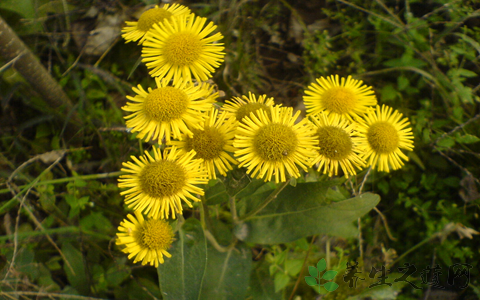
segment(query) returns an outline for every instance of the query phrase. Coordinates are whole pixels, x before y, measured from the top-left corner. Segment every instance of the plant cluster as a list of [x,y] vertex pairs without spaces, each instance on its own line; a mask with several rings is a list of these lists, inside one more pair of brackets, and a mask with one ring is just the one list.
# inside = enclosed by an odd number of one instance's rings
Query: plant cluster
[[183,203],[190,207],[205,194],[202,185],[207,185],[209,180],[217,178],[217,172],[224,177],[236,164],[254,178],[284,183],[300,176],[300,168],[306,172],[313,166],[330,177],[344,174],[346,179],[365,167],[387,172],[401,168],[408,158],[401,150],[413,150],[413,135],[407,119],[390,107],[378,105],[372,88],[351,77],[341,78],[337,75],[319,78],[306,89],[304,99],[308,116],[299,121],[300,111],[294,113],[292,108],[275,105],[273,99],[252,94],[227,100],[223,107],[217,108],[215,104],[219,95],[207,81],[223,59],[222,34],[214,32],[216,28],[212,21],[206,25],[206,19],[195,15],[182,5],[167,5],[146,10],[137,22],[128,22],[123,35],[127,42],[138,41],[142,49],[142,57],[157,85],[146,90],[140,85],[133,89],[136,95],[127,97],[130,101],[122,109],[128,113],[126,124],[141,139],[158,143],[153,146],[153,155],[146,151],[144,155],[124,163],[122,171],[129,174],[120,176],[119,187],[128,189],[121,193],[125,198],[125,202],[135,213],[122,222],[116,243],[136,262],[158,266],[164,262],[164,256],[171,257],[167,250],[173,241],[172,229],[165,220],[183,213]]

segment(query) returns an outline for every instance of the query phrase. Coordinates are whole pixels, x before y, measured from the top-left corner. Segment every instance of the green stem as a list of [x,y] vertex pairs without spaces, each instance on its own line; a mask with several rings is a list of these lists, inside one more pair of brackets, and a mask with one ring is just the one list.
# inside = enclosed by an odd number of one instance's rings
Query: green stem
[[[15,196],[0,207],[0,215],[7,211],[13,207],[17,204],[17,198],[30,189],[37,185],[53,184],[60,183],[68,182],[77,179],[89,180],[90,179],[99,179],[104,178],[117,177],[123,173],[119,171],[117,172],[95,174],[79,176],[63,178],[53,180],[39,181],[33,181],[28,184],[20,186],[18,187],[22,189],[19,193],[18,192]],[[0,190],[0,194],[10,192],[10,188]],[[43,172],[36,178],[39,178],[43,176]]]
[[236,224],[238,223],[238,217],[236,209],[236,200],[234,196],[230,196],[229,199],[230,209],[232,217],[233,223]]
[[[46,235],[55,234],[85,234],[102,239],[106,240],[110,240],[111,236],[106,235],[86,230],[81,230],[83,229],[73,226],[67,227],[62,227],[50,229],[46,229],[43,231],[39,231],[21,232],[17,234],[18,239],[27,238]],[[0,236],[0,243],[5,241],[14,239],[14,234],[9,235]]]
[[290,182],[290,178],[288,178],[288,179],[276,188],[259,206],[245,215],[239,218],[242,222],[243,221],[250,219],[261,211],[271,202],[275,199],[278,195]]
[[[106,178],[117,177],[123,174],[123,172],[119,171],[116,172],[104,173],[97,174],[83,175],[73,177],[69,177],[56,179],[37,182],[36,185],[38,185],[57,184],[76,180],[77,179],[85,180],[100,179]],[[2,194],[10,192],[10,189],[6,188],[4,189],[0,189],[0,194]],[[21,189],[30,187],[30,183],[25,185],[17,186]]]
[[438,235],[440,234],[436,233],[420,242],[405,252],[394,261],[393,262],[391,265],[392,266],[399,262],[400,261],[409,254],[425,244],[430,242],[440,236]]

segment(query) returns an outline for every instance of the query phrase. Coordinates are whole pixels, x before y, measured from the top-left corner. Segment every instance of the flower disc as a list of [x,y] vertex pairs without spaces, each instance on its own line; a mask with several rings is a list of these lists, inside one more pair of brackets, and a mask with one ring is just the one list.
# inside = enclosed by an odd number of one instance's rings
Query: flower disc
[[161,23],[154,24],[152,29],[145,36],[146,41],[143,44],[142,54],[143,60],[150,71],[151,76],[163,78],[169,81],[173,78],[175,82],[181,79],[187,82],[191,81],[193,76],[198,81],[204,81],[211,77],[215,69],[223,62],[225,54],[223,44],[217,42],[223,38],[222,34],[218,33],[208,36],[218,27],[211,22],[205,26],[206,18],[202,18],[191,14],[168,19]]
[[150,217],[155,219],[172,217],[175,218],[176,214],[182,213],[183,209],[181,205],[182,200],[190,207],[192,207],[191,203],[188,199],[195,201],[200,201],[194,194],[204,195],[203,189],[196,187],[197,184],[207,184],[207,174],[205,169],[200,166],[201,161],[193,158],[195,154],[194,150],[181,156],[175,147],[164,150],[163,157],[158,147],[154,146],[153,150],[154,156],[152,157],[146,150],[145,155],[138,158],[132,156],[133,162],[129,162],[123,163],[124,168],[120,170],[129,174],[120,176],[118,187],[128,189],[119,194],[126,195],[125,201],[128,207],[132,208],[136,211],[145,212]]
[[400,168],[404,165],[404,161],[408,161],[408,157],[400,149],[412,151],[414,147],[412,130],[407,118],[402,119],[403,115],[397,111],[393,111],[390,107],[383,105],[382,107],[378,106],[374,109],[369,110],[364,116],[364,120],[360,120],[360,125],[358,129],[361,139],[361,145],[363,156],[367,161],[368,165],[381,171],[389,172],[390,168],[396,170]]
[[191,82],[185,84],[178,82],[172,86],[168,85],[167,81],[156,78],[157,89],[153,89],[149,88],[147,93],[140,84],[137,88],[132,89],[138,94],[134,97],[128,96],[126,97],[133,102],[129,102],[122,109],[132,114],[125,116],[126,122],[126,126],[132,128],[132,132],[139,132],[138,137],[148,142],[151,138],[161,140],[164,138],[168,141],[172,138],[181,138],[182,134],[192,135],[191,128],[199,128],[204,117],[203,113],[210,110],[215,100],[218,96],[218,93],[213,93],[213,87],[207,84],[203,84],[195,85]]
[[237,148],[235,155],[240,162],[239,167],[246,166],[248,173],[257,178],[263,178],[268,182],[274,174],[276,183],[286,181],[286,177],[285,172],[291,176],[296,178],[300,176],[297,165],[306,171],[311,161],[316,155],[316,141],[312,135],[313,133],[312,125],[305,118],[295,125],[295,122],[300,113],[299,111],[292,117],[292,108],[283,108],[275,106],[270,108],[270,114],[262,110],[252,113],[243,119],[239,126],[233,145]]
[[181,141],[171,141],[171,144],[177,146],[181,151],[181,153],[186,153],[192,150],[196,152],[195,158],[200,159],[203,165],[207,170],[209,179],[216,179],[216,170],[221,174],[225,176],[228,171],[232,169],[232,164],[239,163],[228,153],[236,151],[232,145],[234,136],[235,128],[233,120],[225,120],[227,114],[223,113],[218,116],[218,109],[212,108],[208,113],[207,119],[202,124],[200,129],[192,129],[193,136],[184,136]]
[[152,266],[158,267],[159,263],[163,265],[164,261],[163,256],[172,257],[166,250],[172,245],[174,234],[172,228],[165,220],[157,219],[153,219],[145,220],[142,214],[137,210],[134,216],[130,214],[120,224],[117,235],[116,244],[124,247],[122,251],[129,254],[128,259],[134,258],[134,263],[142,260],[142,265],[150,264]]
[[346,177],[356,174],[355,168],[360,168],[365,166],[365,161],[359,157],[359,139],[356,135],[355,130],[355,125],[348,120],[342,118],[338,115],[333,114],[319,113],[321,114],[311,117],[317,129],[315,136],[318,142],[318,156],[314,159],[313,164],[318,164],[318,172],[323,169],[323,173],[329,176],[338,175],[339,165]]

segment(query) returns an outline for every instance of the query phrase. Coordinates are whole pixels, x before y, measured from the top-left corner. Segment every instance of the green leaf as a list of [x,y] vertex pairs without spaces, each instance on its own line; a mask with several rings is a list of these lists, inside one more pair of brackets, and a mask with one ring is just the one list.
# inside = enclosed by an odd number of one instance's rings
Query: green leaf
[[[298,239],[316,234],[328,234],[336,236],[349,237],[355,236],[357,231],[352,222],[360,217],[377,205],[380,199],[378,195],[367,193],[360,196],[342,201],[331,203],[326,199],[326,194],[329,187],[337,185],[342,181],[332,180],[331,181],[310,183],[300,183],[295,187],[288,186],[270,203],[256,215],[235,226],[234,233],[239,239],[247,242],[265,244],[273,244],[290,242]],[[265,192],[238,202],[238,207],[244,207],[238,211],[248,212],[260,204],[271,192]]]
[[282,300],[282,293],[275,293],[274,282],[272,276],[271,277],[268,270],[269,264],[264,260],[260,261],[262,262],[257,262],[252,271],[250,275],[249,292],[247,299],[254,299],[277,300]]
[[[64,270],[71,285],[79,292],[84,295],[89,295],[90,289],[85,270],[84,259],[82,253],[69,243],[64,243],[62,247],[62,251],[66,259],[70,263],[71,268],[64,262]],[[73,268],[73,273],[71,272]]]
[[207,259],[207,245],[203,230],[200,223],[197,219],[189,218],[183,225],[178,232],[176,239],[169,250],[169,253],[173,256],[170,258],[165,258],[165,262],[158,267],[159,282],[164,299],[173,299],[177,300],[186,299],[198,299],[203,285],[206,271]]
[[319,273],[319,271],[317,270],[318,269],[312,266],[309,266],[308,268],[309,274],[313,277],[318,277]]
[[335,291],[339,286],[337,283],[333,282],[328,282],[326,283],[325,283],[323,287],[328,291],[331,292]]
[[294,276],[298,275],[302,268],[303,264],[303,259],[296,259],[294,260],[287,260],[285,263],[285,272],[290,275],[293,276]]
[[219,180],[215,185],[208,188],[205,192],[205,197],[207,200],[206,204],[209,205],[214,205],[223,203],[228,201],[229,197],[226,191],[225,185],[221,182]]
[[317,279],[314,277],[306,276],[305,279],[306,283],[310,286],[314,286],[318,285]]
[[397,82],[398,88],[400,91],[404,90],[408,87],[410,83],[407,77],[403,76],[399,76],[397,79]]
[[383,102],[388,102],[393,100],[397,98],[398,93],[394,86],[390,84],[388,84],[383,87],[381,91],[381,98]]
[[447,136],[444,138],[440,139],[437,143],[437,145],[442,147],[449,148],[450,148],[455,145],[455,140],[452,138],[448,136]]
[[469,134],[464,134],[466,135],[456,137],[455,140],[460,143],[466,144],[475,143],[479,141],[480,141],[480,138],[479,138],[476,136]]
[[324,271],[326,268],[326,261],[323,257],[317,264],[317,268],[320,273]]
[[283,273],[279,272],[277,273],[276,273],[274,278],[275,292],[278,292],[286,287],[290,281],[290,277]]
[[227,252],[220,252],[215,249],[208,243],[208,256],[207,269],[204,282],[202,287],[200,299],[211,300],[209,299],[228,300],[233,300],[235,299],[244,300],[246,296],[252,264],[251,249],[246,247],[242,242],[235,247],[230,248]]
[[339,272],[332,270],[328,270],[330,271],[327,271],[323,274],[322,279],[327,280],[331,280],[335,278],[335,277],[338,273]]

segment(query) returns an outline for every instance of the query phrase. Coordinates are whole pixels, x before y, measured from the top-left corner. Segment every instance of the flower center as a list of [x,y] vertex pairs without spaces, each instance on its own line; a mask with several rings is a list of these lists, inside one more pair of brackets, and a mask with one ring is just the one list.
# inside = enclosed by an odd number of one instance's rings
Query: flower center
[[249,116],[251,112],[254,112],[260,109],[262,109],[265,111],[269,112],[268,107],[267,105],[260,103],[248,103],[239,107],[236,113],[236,119],[239,121],[241,121],[244,117]]
[[159,219],[151,219],[144,222],[142,229],[137,233],[137,240],[140,245],[151,250],[158,250],[162,249],[167,250],[173,241],[173,232],[171,226],[166,221]]
[[225,140],[224,136],[217,128],[206,126],[203,130],[193,129],[193,138],[187,137],[185,143],[185,151],[191,151],[192,149],[196,151],[196,158],[201,158],[205,160],[209,160],[220,157],[220,154],[223,150],[225,144]]
[[178,192],[185,186],[186,179],[186,174],[183,167],[172,161],[163,160],[150,163],[144,167],[139,176],[140,186],[142,191],[151,197],[157,198],[161,198],[175,195]]
[[348,113],[354,109],[356,102],[357,98],[354,92],[350,89],[343,87],[331,87],[322,94],[321,100],[323,104],[327,110],[339,114],[344,114]]
[[137,26],[137,28],[141,31],[146,32],[150,30],[154,24],[161,22],[165,19],[171,17],[172,13],[164,9],[160,8],[154,8],[148,10],[143,13],[138,21]]
[[391,124],[385,121],[381,121],[371,125],[368,130],[366,135],[369,143],[373,150],[379,153],[383,153],[387,154],[392,152],[397,149],[400,139],[397,131],[395,127]]
[[344,159],[352,153],[353,144],[350,135],[342,129],[334,126],[326,126],[318,129],[317,132],[317,136],[319,140],[319,153],[324,156],[330,159],[335,160],[339,160]]
[[272,161],[281,161],[285,158],[293,154],[298,144],[298,139],[294,131],[288,126],[283,124],[273,123],[261,128],[255,136],[253,142],[254,148],[256,152],[263,160]]
[[180,118],[186,111],[188,107],[189,101],[187,94],[183,91],[177,88],[167,86],[153,90],[147,96],[144,102],[144,108],[146,116],[152,120],[160,122],[170,122],[171,120]]
[[188,32],[179,32],[171,35],[166,41],[164,49],[164,54],[166,58],[166,61],[174,65],[183,66],[191,65],[194,62],[198,60],[202,51],[202,43],[198,35],[193,34]]

